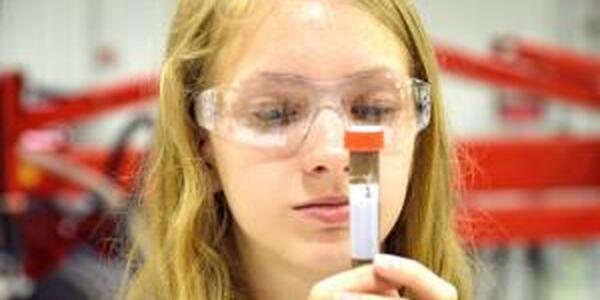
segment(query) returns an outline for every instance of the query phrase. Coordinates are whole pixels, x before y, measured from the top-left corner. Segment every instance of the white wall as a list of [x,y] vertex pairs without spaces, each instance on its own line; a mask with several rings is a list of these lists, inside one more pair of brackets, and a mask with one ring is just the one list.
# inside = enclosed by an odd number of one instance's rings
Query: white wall
[[490,42],[496,35],[508,33],[517,33],[523,36],[536,38],[558,43],[557,29],[558,31],[557,16],[558,12],[557,7],[559,0],[507,0],[503,1],[459,0],[446,1],[434,0],[415,0],[416,5],[420,9],[422,17],[429,28],[430,33],[436,38],[456,44],[468,46],[470,49],[484,51],[489,49]]
[[[102,81],[113,81],[149,72],[158,72],[172,5],[170,0],[130,0],[124,1],[104,0],[3,0],[0,3],[0,67],[5,68],[11,66],[19,67],[27,72],[28,79],[38,84],[70,89],[75,89]],[[113,66],[103,67],[99,66],[95,59],[96,50],[100,47],[112,49],[116,55],[116,62]]]
[[96,6],[98,13],[96,44],[100,46],[108,47],[115,50],[118,55],[118,64],[110,68],[96,68],[95,79],[111,80],[129,77],[133,74],[147,73],[151,72],[157,73],[159,69],[170,19],[172,2],[168,0],[106,0],[100,1],[88,0],[91,6]]
[[91,61],[88,54],[92,48],[86,36],[87,13],[85,1],[73,0],[4,0],[1,5],[0,26],[0,68],[14,67],[23,69],[29,79],[37,84],[51,85],[59,89],[71,89],[87,83]]
[[[159,73],[161,61],[163,56],[169,22],[172,11],[172,0],[101,0],[86,0],[90,10],[94,12],[94,44],[99,48],[111,49],[117,56],[114,64],[106,66],[97,63],[93,64],[90,73],[90,81],[96,84],[108,84],[114,82],[122,82],[140,76]],[[133,114],[141,112],[139,108],[131,108],[98,118],[93,122],[82,124],[78,132],[78,140],[85,143],[100,144],[109,144],[115,141],[114,132],[118,132],[125,126]],[[145,144],[146,135],[139,139],[139,134],[135,144]],[[141,111],[151,111],[152,105],[146,105]]]

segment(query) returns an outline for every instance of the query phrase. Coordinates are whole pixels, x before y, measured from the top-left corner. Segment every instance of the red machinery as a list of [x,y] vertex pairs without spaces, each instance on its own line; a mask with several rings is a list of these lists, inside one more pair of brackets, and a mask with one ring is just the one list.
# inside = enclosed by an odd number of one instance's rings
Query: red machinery
[[[86,244],[108,258],[116,245],[111,238],[114,234],[118,216],[106,214],[106,208],[117,207],[120,203],[95,203],[100,199],[109,198],[86,186],[78,186],[65,178],[76,178],[79,185],[95,181],[101,184],[112,184],[107,178],[107,150],[101,152],[79,149],[66,139],[60,137],[60,129],[58,137],[46,128],[76,121],[138,102],[147,101],[157,94],[157,81],[153,77],[125,84],[91,91],[63,98],[48,99],[46,106],[24,107],[21,97],[23,89],[23,80],[19,73],[0,74],[0,112],[2,116],[0,127],[0,198],[1,209],[0,214],[0,252],[9,252],[16,260],[27,277],[35,281],[46,282],[51,286],[45,294],[56,293],[75,295],[77,290],[90,290],[90,285],[77,289],[65,283],[59,293],[55,272],[69,256]],[[32,135],[37,139],[49,136],[55,137],[37,143],[42,143],[44,150],[35,152],[30,141]],[[53,174],[57,163],[63,168],[69,166],[80,173]],[[131,165],[133,161],[132,155],[125,155],[121,165]],[[89,257],[77,258],[87,261],[88,270],[93,262]],[[124,186],[129,182],[117,177],[117,182]]]
[[449,73],[489,83],[495,86],[521,90],[540,95],[556,97],[568,103],[587,106],[592,109],[600,109],[600,58],[596,56],[590,56],[574,53],[568,50],[539,45],[514,38],[507,37],[498,40],[495,46],[495,52],[486,56],[477,55],[464,50],[443,45],[437,44],[436,49],[439,61],[443,69]]
[[[580,137],[560,135],[548,138],[515,138],[500,140],[463,141],[459,149],[465,149],[467,159],[463,160],[468,200],[465,205],[471,213],[464,218],[466,225],[472,234],[474,244],[505,244],[515,240],[537,242],[552,239],[582,239],[599,236],[600,230],[600,138],[600,134],[594,136]],[[544,96],[597,111],[600,107],[600,57],[583,55],[567,50],[537,44],[510,37],[505,37],[498,40],[491,55],[478,55],[439,44],[436,49],[441,66],[448,73],[488,83],[492,85],[540,96],[532,99],[544,100]]]
[[[464,141],[458,147],[465,177],[466,212],[459,219],[463,234],[475,244],[506,243],[516,239],[536,242],[551,238],[586,238],[600,235],[600,136],[582,137],[558,136],[549,138]],[[0,76],[1,121],[0,128],[0,194],[5,200],[4,207],[10,218],[17,218],[26,211],[28,194],[52,194],[69,184],[46,175],[36,182],[22,183],[24,165],[19,158],[20,137],[26,132],[54,124],[69,123],[136,102],[147,101],[157,94],[157,78],[148,78],[118,86],[100,89],[64,98],[45,101],[48,106],[23,109],[21,98],[23,79],[18,73],[5,73]],[[575,54],[567,50],[538,45],[514,39],[507,39],[499,43],[494,54],[488,55],[477,55],[439,44],[436,49],[441,66],[447,72],[502,87],[527,91],[534,94],[558,97],[563,101],[597,110],[600,106],[600,58]],[[64,240],[44,250],[55,255],[25,257],[26,271],[32,276],[40,276],[62,259],[87,231],[83,230],[81,235],[74,235],[68,242]],[[101,150],[88,151],[67,146],[61,153],[75,162],[88,166],[94,170],[101,170],[107,156],[106,152]],[[118,170],[125,176],[133,174],[132,167]],[[514,190],[521,190],[520,197],[514,197]],[[32,236],[49,243],[50,237],[43,238]],[[133,162],[137,155],[133,154],[128,159]],[[49,223],[43,226],[56,226]]]

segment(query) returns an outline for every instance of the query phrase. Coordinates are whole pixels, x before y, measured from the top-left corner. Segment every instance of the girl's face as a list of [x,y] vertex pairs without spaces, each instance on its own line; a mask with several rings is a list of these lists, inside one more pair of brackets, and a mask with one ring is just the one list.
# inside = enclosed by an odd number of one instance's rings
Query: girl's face
[[[234,218],[236,239],[245,259],[270,261],[313,274],[325,275],[348,268],[350,264],[350,253],[347,208],[336,208],[305,205],[311,203],[327,204],[347,201],[346,182],[348,178],[349,154],[343,147],[343,117],[331,110],[320,110],[309,130],[305,141],[293,154],[284,156],[212,135],[210,139],[215,162],[228,203]],[[278,1],[276,9],[247,34],[237,48],[235,59],[227,58],[221,70],[228,83],[264,80],[265,74],[277,74],[310,82],[333,82],[342,78],[371,71],[392,73],[399,79],[409,78],[408,55],[395,36],[368,14],[350,6],[333,1],[290,1]],[[401,151],[380,156],[380,233],[381,241],[388,234],[402,210],[412,157],[416,129],[410,127],[401,141]]]

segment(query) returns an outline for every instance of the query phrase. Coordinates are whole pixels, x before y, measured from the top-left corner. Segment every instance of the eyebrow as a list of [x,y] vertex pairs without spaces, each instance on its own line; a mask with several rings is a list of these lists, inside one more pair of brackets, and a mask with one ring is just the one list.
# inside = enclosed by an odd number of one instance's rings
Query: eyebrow
[[[277,72],[264,71],[266,72],[261,72],[254,76],[250,77],[247,81],[251,81],[263,79],[267,79],[280,81],[287,82],[308,82],[315,81],[308,77],[293,73]],[[335,80],[346,79],[344,80],[366,77],[370,77],[376,75],[382,75],[388,73],[396,74],[395,72],[389,68],[385,67],[370,68],[372,69],[363,70],[345,75],[341,78]]]

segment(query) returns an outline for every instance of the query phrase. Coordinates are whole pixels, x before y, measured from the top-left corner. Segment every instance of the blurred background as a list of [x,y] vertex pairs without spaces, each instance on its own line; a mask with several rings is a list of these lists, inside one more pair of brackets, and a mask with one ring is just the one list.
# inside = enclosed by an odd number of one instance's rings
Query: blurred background
[[[450,128],[462,173],[462,209],[457,225],[464,239],[478,257],[477,299],[598,299],[600,287],[600,0],[514,0],[496,1],[456,0],[450,1],[414,0],[433,38],[443,75],[443,87]],[[143,153],[148,147],[155,111],[157,79],[174,0],[0,0],[0,299],[110,299],[121,278],[120,239],[128,234],[121,224],[129,217],[126,207]]]

